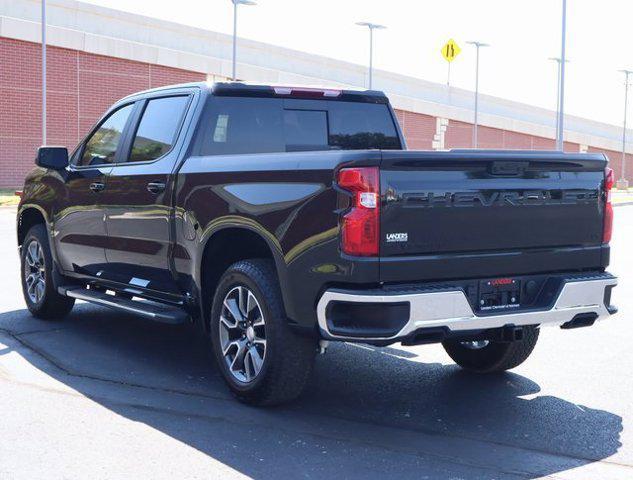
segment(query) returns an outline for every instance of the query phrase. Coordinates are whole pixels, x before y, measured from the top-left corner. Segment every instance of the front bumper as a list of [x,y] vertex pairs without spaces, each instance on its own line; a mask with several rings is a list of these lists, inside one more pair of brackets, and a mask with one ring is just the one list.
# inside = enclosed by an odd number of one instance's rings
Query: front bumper
[[[617,283],[617,278],[607,273],[600,273],[585,276],[571,275],[563,279],[558,294],[549,306],[538,309],[505,311],[493,314],[475,314],[462,288],[432,288],[421,286],[399,291],[378,290],[369,292],[332,289],[325,291],[317,305],[318,324],[323,338],[331,340],[364,341],[369,343],[386,344],[410,339],[420,332],[441,330],[445,332],[437,341],[449,336],[470,335],[474,332],[483,332],[510,326],[515,327],[530,325],[552,325],[573,327],[572,321],[585,325],[608,317],[617,310],[610,305],[610,291]],[[343,305],[348,318],[355,315],[360,318],[350,320],[355,328],[342,329],[336,327],[335,310]],[[373,322],[377,328],[363,329],[363,316],[370,318],[374,313],[381,317]],[[379,324],[383,315],[389,325],[383,328]]]

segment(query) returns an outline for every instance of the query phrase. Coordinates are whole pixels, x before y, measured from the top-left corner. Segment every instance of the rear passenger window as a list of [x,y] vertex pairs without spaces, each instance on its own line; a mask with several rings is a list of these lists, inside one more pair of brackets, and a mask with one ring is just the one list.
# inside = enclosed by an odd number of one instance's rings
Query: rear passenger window
[[172,148],[177,132],[188,102],[188,96],[175,96],[149,100],[146,106],[135,136],[130,154],[129,161],[133,162],[154,160],[164,155]]
[[284,128],[286,151],[298,151],[325,150],[329,149],[328,140],[327,115],[327,111],[299,110],[287,110],[284,110]]
[[85,145],[81,159],[80,166],[90,166],[114,163],[117,150],[123,130],[133,109],[133,103],[119,109],[112,113],[89,138]]

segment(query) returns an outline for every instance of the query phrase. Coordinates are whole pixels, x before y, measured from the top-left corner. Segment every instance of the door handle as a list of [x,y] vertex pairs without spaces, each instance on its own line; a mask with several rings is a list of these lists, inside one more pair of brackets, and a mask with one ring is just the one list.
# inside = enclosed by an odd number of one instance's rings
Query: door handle
[[162,193],[165,189],[165,183],[159,182],[151,182],[147,184],[147,190],[152,193],[157,194]]
[[90,189],[94,192],[99,192],[105,189],[105,184],[100,182],[95,182],[90,184]]

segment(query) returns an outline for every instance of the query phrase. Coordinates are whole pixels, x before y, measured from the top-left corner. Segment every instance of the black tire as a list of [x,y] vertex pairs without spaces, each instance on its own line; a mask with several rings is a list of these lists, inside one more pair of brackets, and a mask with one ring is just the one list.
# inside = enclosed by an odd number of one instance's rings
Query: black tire
[[537,342],[539,334],[539,329],[533,326],[523,327],[523,336],[522,340],[509,343],[490,341],[486,346],[479,348],[469,348],[457,340],[449,340],[442,343],[447,354],[461,367],[466,370],[478,373],[493,373],[508,370],[516,367],[523,363],[531,354]]
[[[316,339],[293,332],[288,325],[284,309],[279,285],[274,267],[271,261],[262,259],[251,259],[238,262],[230,266],[222,276],[215,292],[209,320],[209,327],[212,348],[219,368],[225,381],[233,394],[241,401],[252,405],[267,406],[282,404],[296,399],[302,392],[308,381],[312,371],[316,352]],[[249,380],[240,381],[230,367],[231,355],[225,357],[222,344],[241,342],[239,338],[233,342],[228,341],[226,332],[221,338],[220,328],[229,333],[225,325],[221,323],[221,315],[230,316],[231,310],[225,307],[225,300],[238,288],[252,292],[265,323],[258,335],[265,337],[265,350],[259,372]],[[235,346],[233,360],[242,352],[241,347]],[[246,354],[244,354],[243,367],[246,372]],[[248,343],[252,349],[258,340],[254,340],[252,344]],[[250,322],[248,311],[244,321]],[[234,326],[230,332],[240,332]],[[236,325],[238,320],[231,319]],[[252,362],[250,370],[254,371]]]
[[[58,320],[63,318],[71,311],[74,305],[74,299],[61,295],[57,292],[53,277],[53,264],[46,227],[42,223],[32,227],[27,233],[21,248],[21,281],[24,298],[27,306],[32,315],[40,319],[53,320]],[[30,295],[26,277],[39,270],[38,279],[43,279],[43,284],[36,294],[32,289]],[[35,248],[36,244],[40,249],[37,254],[38,260],[32,267],[29,262],[33,263],[33,255],[29,255],[29,248]]]

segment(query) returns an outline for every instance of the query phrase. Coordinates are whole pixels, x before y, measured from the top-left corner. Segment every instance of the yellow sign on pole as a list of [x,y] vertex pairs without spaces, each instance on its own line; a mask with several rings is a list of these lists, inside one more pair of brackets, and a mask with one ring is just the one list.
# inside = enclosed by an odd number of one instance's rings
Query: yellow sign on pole
[[446,61],[450,63],[458,56],[461,51],[461,49],[458,45],[453,39],[449,39],[446,44],[442,47],[441,52]]

